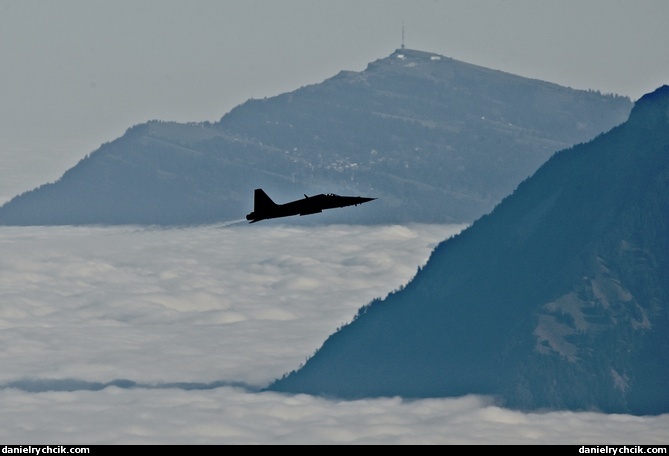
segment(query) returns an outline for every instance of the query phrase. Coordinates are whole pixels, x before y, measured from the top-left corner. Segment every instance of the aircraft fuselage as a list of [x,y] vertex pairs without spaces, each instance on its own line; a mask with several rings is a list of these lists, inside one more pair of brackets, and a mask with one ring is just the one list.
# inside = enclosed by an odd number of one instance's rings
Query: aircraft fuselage
[[339,208],[361,204],[377,198],[373,198],[346,196],[341,196],[334,194],[320,194],[312,196],[305,195],[305,198],[287,203],[283,204],[275,204],[262,189],[256,189],[254,193],[254,211],[248,214],[245,218],[252,223],[257,222],[261,220],[300,215],[300,216],[319,213],[326,209]]

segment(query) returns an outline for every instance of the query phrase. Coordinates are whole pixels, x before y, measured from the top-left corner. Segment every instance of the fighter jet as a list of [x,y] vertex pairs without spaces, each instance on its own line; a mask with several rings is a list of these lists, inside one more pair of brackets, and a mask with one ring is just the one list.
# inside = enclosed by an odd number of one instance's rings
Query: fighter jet
[[245,217],[251,224],[262,220],[283,217],[298,215],[302,216],[312,214],[319,213],[326,209],[339,208],[356,205],[375,200],[376,198],[341,196],[334,194],[320,194],[309,197],[305,194],[305,198],[283,204],[277,204],[261,189],[259,188],[254,190],[254,210]]

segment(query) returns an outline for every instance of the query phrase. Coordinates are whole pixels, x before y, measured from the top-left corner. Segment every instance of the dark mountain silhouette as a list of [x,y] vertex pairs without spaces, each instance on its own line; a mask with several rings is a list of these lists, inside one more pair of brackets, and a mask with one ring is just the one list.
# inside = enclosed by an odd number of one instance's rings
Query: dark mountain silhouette
[[615,413],[654,414],[669,412],[669,165],[669,86],[664,86],[637,101],[627,122],[590,141],[556,153],[510,196],[460,234],[439,244],[427,263],[405,287],[362,308],[352,322],[335,332],[305,365],[273,383],[268,390],[352,398],[391,396],[419,398],[480,393],[498,396],[504,406],[522,409],[596,410]]
[[320,223],[470,222],[488,212],[556,151],[590,139],[626,120],[633,103],[627,98],[568,88],[473,65],[427,52],[402,49],[372,63],[362,72],[344,71],[323,82],[263,100],[251,100],[233,109],[218,122],[185,123],[153,121],[132,127],[123,136],[98,148],[65,173],[59,180],[19,195],[0,207],[0,225],[99,224],[147,224],[174,225],[208,223],[241,219],[252,210],[254,188],[263,188],[278,201],[289,201],[307,194],[332,193],[379,198],[373,205],[293,220]]

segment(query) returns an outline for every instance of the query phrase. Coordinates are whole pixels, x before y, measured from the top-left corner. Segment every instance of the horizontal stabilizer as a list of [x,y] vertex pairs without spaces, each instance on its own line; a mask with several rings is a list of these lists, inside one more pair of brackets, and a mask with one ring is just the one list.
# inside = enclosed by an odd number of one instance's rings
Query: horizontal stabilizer
[[315,210],[303,211],[298,214],[301,216],[313,214],[320,213],[323,211],[319,209],[320,210]]

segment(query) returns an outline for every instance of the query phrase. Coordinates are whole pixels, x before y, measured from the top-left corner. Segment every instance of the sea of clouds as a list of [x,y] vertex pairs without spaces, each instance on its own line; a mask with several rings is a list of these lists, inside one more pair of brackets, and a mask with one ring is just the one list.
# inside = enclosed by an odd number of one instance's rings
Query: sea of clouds
[[260,223],[204,226],[173,229],[134,227],[0,227],[0,440],[5,444],[591,444],[669,444],[669,415],[650,417],[566,411],[523,413],[497,407],[490,398],[478,396],[410,401],[394,398],[338,402],[305,395],[290,396],[259,391],[264,385],[303,364],[339,326],[349,323],[360,307],[407,284],[438,243],[465,228],[461,225],[357,226],[299,227]]

